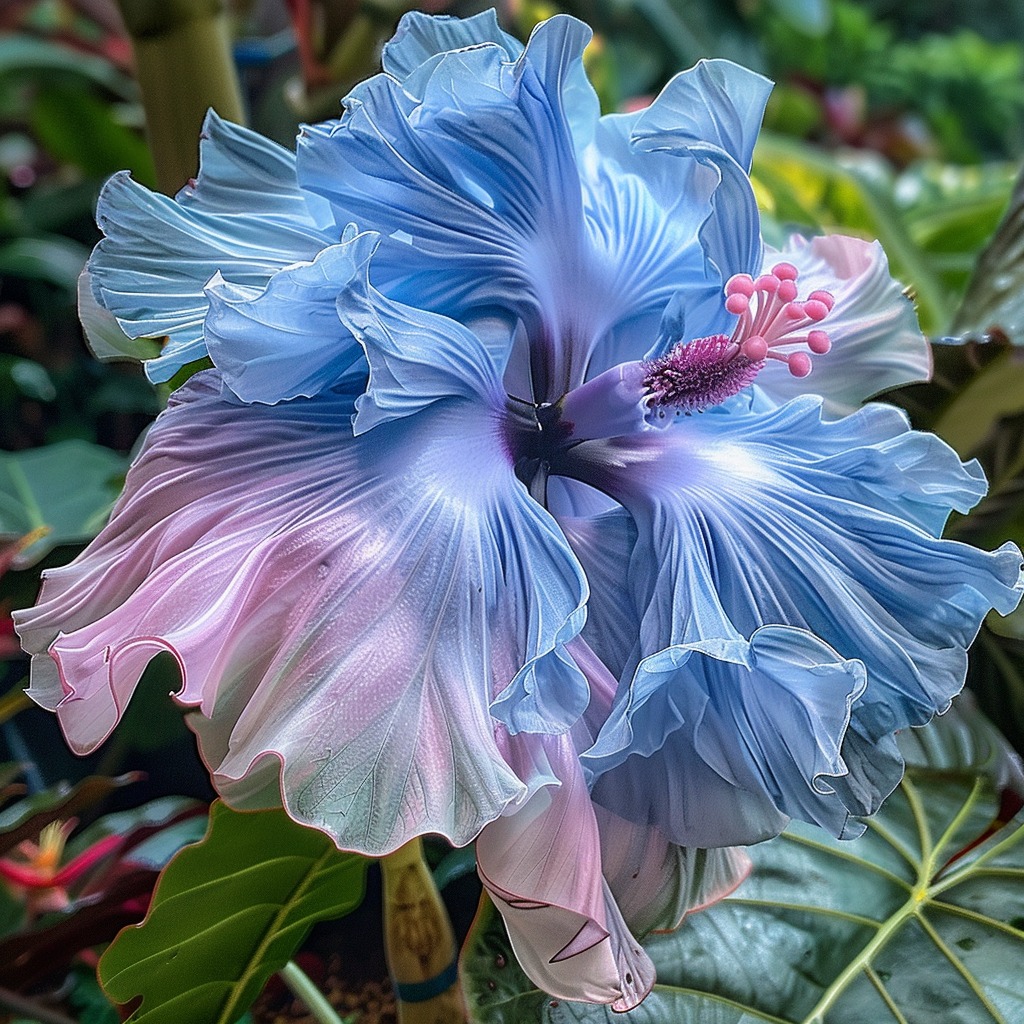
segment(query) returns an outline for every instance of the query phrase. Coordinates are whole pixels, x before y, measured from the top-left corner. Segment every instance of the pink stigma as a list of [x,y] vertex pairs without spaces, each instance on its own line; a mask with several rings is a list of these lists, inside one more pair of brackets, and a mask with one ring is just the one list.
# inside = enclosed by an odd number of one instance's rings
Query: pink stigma
[[739,318],[731,336],[715,335],[676,345],[668,354],[644,364],[643,384],[650,397],[651,408],[661,420],[666,418],[665,406],[674,407],[676,415],[698,411],[720,404],[750,385],[770,359],[786,363],[790,373],[800,379],[812,372],[812,355],[825,355],[832,347],[828,334],[816,326],[832,312],[835,301],[831,293],[817,289],[802,301],[798,301],[798,268],[781,262],[755,280],[748,274],[734,275],[725,286],[725,308]]

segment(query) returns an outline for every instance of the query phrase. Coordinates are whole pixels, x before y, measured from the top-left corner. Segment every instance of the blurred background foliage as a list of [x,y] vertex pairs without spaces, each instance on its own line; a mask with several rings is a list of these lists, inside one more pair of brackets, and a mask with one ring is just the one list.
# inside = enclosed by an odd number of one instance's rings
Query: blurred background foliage
[[[727,56],[777,81],[752,171],[768,242],[779,244],[791,232],[840,231],[880,239],[935,345],[935,380],[888,397],[906,408],[916,425],[937,431],[965,458],[979,458],[991,480],[991,492],[972,516],[951,522],[951,535],[991,548],[1009,538],[1024,546],[1024,187],[1017,184],[1024,146],[1024,2],[999,0],[662,0],[503,0],[498,11],[506,28],[525,38],[535,23],[562,9],[589,21],[597,34],[586,56],[605,111],[644,106],[671,75],[702,57]],[[94,854],[103,872],[65,878],[64,894],[84,912],[68,956],[110,940],[123,921],[141,916],[159,866],[194,833],[192,799],[212,796],[178,712],[163,695],[176,687],[174,672],[158,659],[117,737],[95,757],[79,763],[66,754],[51,717],[33,709],[21,694],[27,669],[13,636],[8,611],[34,600],[41,568],[66,563],[103,524],[138,439],[171,390],[150,386],[136,362],[111,355],[152,351],[156,343],[109,339],[95,359],[84,341],[76,312],[78,277],[97,235],[92,208],[106,176],[127,167],[137,180],[156,188],[158,179],[145,134],[145,114],[122,10],[113,0],[5,0],[0,6],[0,448],[0,719],[5,761],[21,766],[0,775],[0,836],[24,842],[44,827],[80,814],[89,827],[69,841],[70,857],[96,848],[106,815],[118,813],[123,842]],[[250,126],[289,145],[300,121],[335,116],[346,90],[378,67],[379,47],[408,5],[394,0],[236,0],[228,11],[233,57]],[[1024,612],[989,619],[973,652],[969,680],[981,706],[1019,751],[1024,749]],[[37,965],[49,955],[50,976],[69,970],[70,958],[53,957],[52,909],[0,888],[0,935]],[[88,1004],[92,1021],[117,1020],[82,972],[65,1007]],[[432,0],[423,9],[465,15],[489,5]],[[111,780],[129,767],[146,769],[148,781],[129,786]],[[130,876],[135,904],[113,897],[112,880]],[[93,773],[108,782],[86,784],[86,796],[61,782]],[[122,0],[129,21],[151,9],[141,0]],[[149,859],[128,854],[150,842]],[[2,976],[0,985],[18,989],[18,979]],[[170,836],[157,850],[152,836]]]

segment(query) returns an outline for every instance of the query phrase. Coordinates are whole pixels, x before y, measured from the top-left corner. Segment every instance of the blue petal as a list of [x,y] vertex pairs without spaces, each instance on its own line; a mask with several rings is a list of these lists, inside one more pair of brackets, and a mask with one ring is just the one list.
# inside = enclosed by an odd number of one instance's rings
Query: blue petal
[[632,137],[646,150],[695,150],[718,165],[734,164],[744,175],[749,172],[754,148],[772,83],[761,75],[726,60],[702,60],[692,68],[675,76],[640,117]]
[[606,304],[613,295],[618,315],[595,349],[588,367],[588,378],[624,361],[640,359],[654,349],[663,312],[674,295],[704,278],[705,256],[698,234],[711,211],[711,197],[718,183],[718,173],[698,162],[660,153],[641,152],[631,146],[629,137],[638,115],[610,115],[600,119],[592,145],[580,156],[588,225],[595,248],[606,250],[608,263],[619,270],[608,282]]
[[237,216],[255,208],[275,223],[289,223],[314,226],[325,232],[331,230],[333,224],[329,205],[317,198],[302,194],[296,185],[294,153],[258,133],[220,118],[211,108],[204,119],[199,148],[200,170],[196,180],[188,182],[174,197],[178,204],[196,212],[214,215]]
[[429,59],[444,52],[486,43],[495,43],[502,47],[509,61],[513,61],[523,52],[523,46],[518,40],[501,29],[494,8],[464,19],[447,16],[431,16],[418,11],[409,12],[403,15],[392,38],[384,45],[381,56],[383,71],[400,80],[404,80]]
[[548,89],[554,106],[569,125],[576,148],[581,149],[591,140],[600,112],[600,102],[585,70],[582,52],[591,41],[592,32],[588,25],[567,16],[556,16],[537,25],[532,32],[524,54],[537,70],[543,83],[559,83],[557,89]]
[[821,422],[820,402],[807,397],[766,413],[722,409],[637,437],[581,444],[572,453],[578,477],[608,491],[631,511],[640,532],[630,566],[634,598],[642,614],[638,642],[626,670],[666,648],[710,639],[747,637],[764,624],[804,627],[847,658],[864,661],[870,686],[854,709],[855,731],[874,741],[945,709],[963,684],[967,649],[990,608],[1005,613],[1017,605],[1022,589],[1020,552],[1011,544],[991,553],[935,536],[951,506],[966,510],[984,490],[975,465],[962,466],[952,450],[934,438],[909,431],[901,414],[884,406],[870,406],[836,423]]
[[[620,322],[654,314],[699,262],[694,234],[705,210],[666,230],[662,210],[630,181],[609,182],[588,171],[586,187],[581,181],[573,123],[597,117],[579,98],[582,52],[590,31],[574,19],[556,18],[539,27],[514,65],[501,45],[489,43],[432,57],[401,84],[389,76],[378,76],[354,90],[340,123],[307,129],[299,144],[299,176],[304,186],[332,201],[338,223],[351,220],[379,229],[385,237],[374,260],[373,284],[393,299],[466,321],[485,315],[503,319],[508,334],[522,321],[524,344],[514,349],[512,377],[520,380],[522,364],[532,369],[535,400],[556,399],[586,374],[590,351]],[[681,272],[676,252],[690,248]],[[663,272],[663,258],[672,262],[672,275]]]
[[295,179],[294,158],[288,151],[247,130],[222,122],[212,112],[207,119],[201,151],[202,167],[198,181],[182,190],[174,200],[148,191],[123,172],[110,178],[98,202],[97,220],[106,237],[98,244],[88,265],[97,302],[114,315],[129,338],[172,336],[160,357],[147,363],[147,372],[154,381],[168,380],[182,365],[207,354],[201,331],[208,304],[202,288],[219,271],[233,284],[261,288],[276,270],[296,261],[311,259],[325,245],[337,239],[316,196],[311,206],[299,192]]
[[728,61],[701,61],[693,68],[676,76],[637,120],[632,133],[633,145],[645,152],[663,152],[697,159],[715,170],[720,180],[712,200],[713,209],[699,233],[708,260],[704,278],[679,294],[667,313],[662,327],[668,343],[686,336],[690,338],[728,332],[730,318],[722,305],[721,290],[728,278],[737,273],[756,273],[761,264],[760,219],[748,175],[754,145],[771,85],[768,80]]
[[597,776],[594,800],[634,822],[655,824],[674,843],[704,847],[749,844],[777,835],[793,816],[820,825],[836,835],[850,837],[862,832],[835,791],[834,781],[848,772],[840,750],[850,719],[852,702],[865,690],[865,672],[860,662],[843,660],[824,643],[803,630],[771,626],[755,632],[749,644],[741,640],[700,641],[667,649],[642,661],[628,691],[623,691],[594,747],[582,756],[586,768]]
[[336,301],[339,319],[364,348],[370,374],[366,393],[358,398],[354,430],[358,435],[382,423],[414,414],[434,402],[451,397],[478,399],[497,413],[504,409],[505,399],[500,372],[485,344],[463,325],[444,316],[392,301],[369,285],[368,260],[356,269]]
[[558,515],[558,523],[583,568],[590,586],[587,621],[583,635],[590,647],[616,679],[622,675],[630,655],[634,652],[639,634],[641,616],[623,568],[629,565],[637,539],[637,528],[632,518],[624,509],[618,508],[594,516],[584,517]]
[[[283,799],[294,818],[331,833],[342,847],[378,856],[425,832],[438,832],[463,845],[507,807],[527,798],[527,786],[501,755],[488,707],[492,699],[522,672],[533,671],[540,684],[562,637],[581,621],[586,581],[552,519],[526,493],[490,432],[491,412],[477,403],[451,399],[357,439],[349,431],[351,396],[332,392],[271,406],[224,401],[216,372],[193,376],[152,429],[109,525],[74,564],[48,574],[39,606],[18,616],[25,647],[34,654],[33,695],[56,712],[74,749],[93,749],[113,727],[151,657],[161,649],[174,653],[184,676],[177,701],[196,710],[190,719],[220,792],[237,806],[267,806]],[[585,681],[578,675],[577,707],[586,701]]]
[[339,384],[346,376],[365,377],[366,367],[361,347],[339,317],[337,301],[352,278],[362,273],[378,237],[369,232],[322,250],[311,263],[297,263],[275,273],[263,290],[229,283],[218,273],[205,289],[210,306],[204,328],[209,355],[222,374],[226,385],[243,401],[271,404],[301,396],[310,397]]

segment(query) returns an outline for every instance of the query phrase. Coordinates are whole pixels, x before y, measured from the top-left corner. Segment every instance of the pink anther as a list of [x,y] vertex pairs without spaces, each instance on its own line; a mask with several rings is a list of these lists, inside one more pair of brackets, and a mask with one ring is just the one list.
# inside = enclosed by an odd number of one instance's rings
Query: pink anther
[[755,335],[746,339],[741,346],[741,351],[744,357],[755,363],[761,362],[766,358],[768,351],[768,345],[764,338],[760,336]]
[[749,274],[738,274],[730,278],[725,287],[725,292],[726,296],[741,295],[748,297],[754,294],[755,288],[754,282],[752,278]]
[[788,360],[788,365],[789,371],[794,377],[801,378],[805,377],[810,374],[812,368],[812,364],[809,354],[799,351],[789,355]]
[[816,322],[821,322],[828,314],[831,309],[819,300],[813,299],[808,299],[803,305],[804,312],[808,318]]
[[830,351],[831,347],[831,340],[826,332],[819,330],[813,330],[808,333],[807,340],[808,347],[812,353],[822,355]]
[[770,272],[753,279],[748,275],[735,275],[726,286],[726,310],[739,317],[729,340],[729,348],[720,350],[719,357],[727,362],[739,358],[750,362],[760,371],[767,360],[784,362],[794,377],[803,378],[812,371],[811,353],[818,357],[831,350],[831,339],[824,330],[816,329],[816,325],[827,319],[836,304],[833,294],[825,290],[815,290],[802,301],[799,297],[799,271],[793,264],[779,262]]

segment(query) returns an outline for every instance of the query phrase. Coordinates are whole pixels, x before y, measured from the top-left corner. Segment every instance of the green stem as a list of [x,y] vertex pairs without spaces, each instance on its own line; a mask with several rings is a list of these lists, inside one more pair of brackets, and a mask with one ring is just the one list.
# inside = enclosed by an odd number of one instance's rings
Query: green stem
[[146,112],[147,129],[160,189],[171,196],[196,174],[199,134],[207,109],[213,107],[223,118],[243,124],[245,119],[241,93],[231,53],[229,25],[221,0],[116,0],[133,42],[137,76]]
[[311,1015],[321,1024],[345,1024],[334,1009],[306,973],[293,961],[289,961],[279,972],[282,979],[293,994],[304,1002]]

